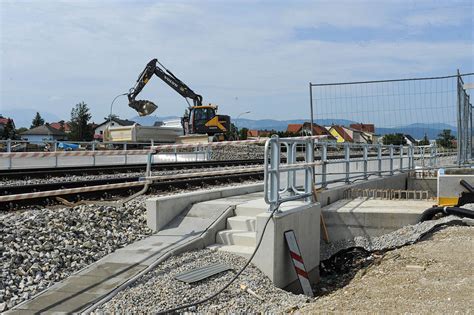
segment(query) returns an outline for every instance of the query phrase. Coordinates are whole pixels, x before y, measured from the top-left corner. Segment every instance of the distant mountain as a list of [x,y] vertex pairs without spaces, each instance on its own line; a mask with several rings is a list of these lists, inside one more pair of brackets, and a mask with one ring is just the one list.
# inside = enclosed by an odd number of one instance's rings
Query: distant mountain
[[425,133],[429,139],[436,139],[443,129],[450,129],[452,134],[456,137],[457,129],[449,125],[443,127],[439,129],[424,127],[412,127],[409,124],[408,126],[392,128],[376,128],[376,133],[380,135],[390,134],[395,133],[400,133],[412,135],[411,136],[416,139],[421,139],[424,137]]
[[445,123],[416,123],[412,124],[399,126],[401,128],[417,128],[434,129],[438,130],[449,129],[456,129],[456,127]]
[[[15,123],[16,128],[24,127],[29,128],[35,115],[38,110],[30,108],[19,108],[12,110],[1,110],[0,112],[4,117],[8,117],[13,119]],[[56,122],[60,120],[58,116],[52,113],[43,111],[39,111],[43,119],[47,122]]]
[[160,117],[155,115],[151,115],[149,116],[135,116],[128,119],[138,123],[143,126],[153,126],[156,121],[164,121],[169,120],[180,119],[180,117],[176,116],[166,116]]
[[[443,123],[432,123],[428,124],[424,123],[414,123],[409,125],[386,128],[376,126],[376,134],[383,135],[393,133],[399,133],[408,134],[417,139],[422,139],[426,133],[429,139],[436,139],[439,133],[444,129],[452,129],[452,134],[456,135],[456,127]],[[287,129],[288,124],[302,124],[310,120],[305,119],[281,120],[264,119],[256,120],[241,118],[237,119],[233,119],[233,123],[239,128],[243,128],[263,130],[270,130],[283,131]],[[177,116],[168,116],[160,117],[154,115],[141,117],[136,116],[129,119],[135,121],[147,127],[153,125],[155,121],[164,121],[166,120],[181,119]],[[314,123],[324,126],[326,126],[334,124],[348,126],[351,124],[357,122],[344,119],[316,119]]]

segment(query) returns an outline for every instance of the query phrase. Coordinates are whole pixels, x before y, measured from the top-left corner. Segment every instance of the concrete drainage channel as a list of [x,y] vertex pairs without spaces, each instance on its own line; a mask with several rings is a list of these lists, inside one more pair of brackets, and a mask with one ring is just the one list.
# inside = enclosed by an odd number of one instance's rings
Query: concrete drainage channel
[[[158,232],[152,236],[116,251],[71,277],[49,289],[33,299],[17,306],[14,310],[23,311],[66,312],[99,310],[112,311],[115,306],[127,307],[141,286],[157,276],[156,270],[173,273],[160,263],[166,260],[177,265],[177,269],[189,259],[215,255],[231,261],[232,253],[248,257],[268,216],[261,201],[262,184],[233,188],[225,188],[203,193],[197,192],[147,200],[148,226]],[[439,223],[424,223],[403,229],[397,234],[396,230],[404,225],[416,223],[417,215],[411,215],[404,221],[392,222],[390,226],[372,226],[369,230],[363,225],[367,221],[357,221],[358,214],[352,212],[353,223],[346,225],[352,239],[348,242],[345,237],[338,240],[336,236],[339,232],[338,222],[330,219],[331,211],[323,209],[323,213],[327,220],[329,232],[334,241],[329,246],[322,241],[319,249],[319,227],[320,205],[291,204],[286,208],[288,212],[274,218],[268,233],[264,235],[265,246],[257,253],[254,263],[277,287],[292,289],[297,288],[296,278],[289,259],[283,240],[274,237],[279,229],[286,230],[296,220],[301,229],[296,228],[297,238],[302,240],[302,251],[313,282],[317,281],[319,276],[319,255],[323,260],[344,248],[359,246],[368,251],[376,250],[381,251],[414,242]],[[351,185],[360,189],[382,186],[399,189],[407,189],[407,174],[401,174],[392,177]],[[270,291],[291,303],[277,302],[279,309],[264,308],[267,311],[281,311],[304,305],[308,299],[277,291]],[[348,187],[344,186],[319,193],[318,197],[324,207],[335,206]],[[250,281],[250,288],[259,286],[258,282],[266,283],[263,278],[255,279],[255,273],[264,278],[262,273],[257,272],[254,267],[249,267],[254,279],[244,272],[244,281]],[[173,304],[161,303],[158,310],[186,303],[179,299]],[[456,219],[446,218],[440,224],[463,223]],[[341,211],[334,211],[334,216],[343,221]],[[312,246],[307,246],[303,234],[312,240]],[[323,263],[324,273],[330,269],[327,262]],[[128,304],[119,304],[119,299],[127,298]],[[257,304],[255,300],[244,298],[245,302]],[[213,250],[191,252],[207,247]],[[214,277],[205,283],[219,280]],[[201,292],[201,296],[207,296],[208,292]],[[205,308],[200,310],[213,311],[213,309]],[[393,233],[384,236],[390,229]],[[248,311],[256,311],[249,306]],[[202,258],[209,263],[209,258]],[[135,312],[139,310],[130,306]]]

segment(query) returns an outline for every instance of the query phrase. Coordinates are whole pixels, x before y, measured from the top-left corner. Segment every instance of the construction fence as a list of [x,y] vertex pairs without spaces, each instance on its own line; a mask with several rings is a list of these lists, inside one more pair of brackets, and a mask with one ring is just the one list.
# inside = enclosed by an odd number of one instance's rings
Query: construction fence
[[382,143],[383,136],[389,134],[404,134],[412,141],[407,145],[428,144],[437,144],[448,149],[457,149],[457,156],[458,164],[468,163],[472,157],[472,104],[470,99],[469,92],[473,85],[474,73],[460,74],[436,77],[350,82],[310,84],[310,96],[311,114],[313,123],[325,126],[339,125],[348,127],[352,124],[373,124],[378,141]]

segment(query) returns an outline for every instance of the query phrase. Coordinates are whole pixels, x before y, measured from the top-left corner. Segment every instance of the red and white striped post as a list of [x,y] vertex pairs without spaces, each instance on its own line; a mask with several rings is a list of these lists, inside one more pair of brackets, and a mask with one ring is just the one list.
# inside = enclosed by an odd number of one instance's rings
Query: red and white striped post
[[302,288],[305,295],[312,297],[314,297],[308,274],[297,242],[295,234],[293,230],[289,230],[284,233],[285,237],[287,243],[294,267]]

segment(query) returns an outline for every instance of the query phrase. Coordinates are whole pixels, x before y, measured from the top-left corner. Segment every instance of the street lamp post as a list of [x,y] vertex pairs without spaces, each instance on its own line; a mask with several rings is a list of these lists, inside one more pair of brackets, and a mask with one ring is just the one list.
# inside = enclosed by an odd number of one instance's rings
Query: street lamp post
[[243,112],[238,115],[236,119],[238,119],[243,115],[251,113],[251,111],[245,111],[247,112]]
[[129,93],[123,93],[116,96],[111,103],[110,107],[110,111],[108,119],[108,126],[107,124],[104,131],[103,140],[103,141],[108,137],[107,134],[108,130],[110,127],[112,119],[113,107],[114,103],[120,96],[124,96],[128,94]]
[[314,123],[313,116],[313,101],[312,88],[312,84],[310,81],[309,85],[310,99],[310,113],[311,117],[310,124],[311,132],[311,136],[313,136],[313,127]]
[[124,96],[128,94],[129,93],[123,93],[118,95],[117,95],[113,100],[110,106],[109,122],[109,124],[110,124],[112,117],[113,103],[114,105],[115,100],[121,96]]

